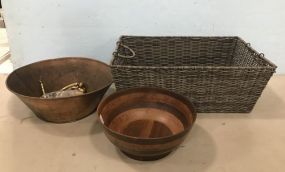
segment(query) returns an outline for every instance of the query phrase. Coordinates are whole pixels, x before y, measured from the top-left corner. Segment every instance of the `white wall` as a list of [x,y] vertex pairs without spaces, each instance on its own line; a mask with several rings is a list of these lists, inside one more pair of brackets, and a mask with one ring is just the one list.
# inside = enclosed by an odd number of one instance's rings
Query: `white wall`
[[95,57],[109,63],[117,39],[121,34],[144,35],[237,35],[251,43],[254,48],[261,52],[265,53],[266,57],[278,65],[278,73],[285,73],[285,61],[283,57],[285,52],[285,1],[281,0],[2,0],[6,21],[13,60],[16,67],[32,62],[51,57],[72,56],[80,56]]

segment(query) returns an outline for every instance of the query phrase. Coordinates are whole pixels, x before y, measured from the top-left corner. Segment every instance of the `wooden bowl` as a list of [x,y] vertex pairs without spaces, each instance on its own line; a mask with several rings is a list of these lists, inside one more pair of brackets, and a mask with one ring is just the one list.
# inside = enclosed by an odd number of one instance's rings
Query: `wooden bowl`
[[[85,117],[93,112],[97,107],[101,99],[111,84],[112,82],[112,75],[109,66],[99,61],[93,59],[74,57],[69,57],[65,58],[52,59],[38,62],[22,67],[12,72],[8,77],[6,83],[7,88],[16,95],[40,118],[46,121],[58,123],[72,122]],[[68,97],[47,99],[41,98],[42,92],[39,81],[41,79],[44,83],[46,93],[58,90],[71,83],[82,81],[87,87],[87,93],[80,95]]]
[[179,145],[184,139],[186,135],[190,130],[194,123],[196,118],[196,114],[190,102],[182,96],[166,90],[157,88],[134,88],[116,92],[101,102],[98,107],[98,112],[100,120],[104,127],[104,131],[107,138],[125,154],[131,158],[138,160],[154,160],[162,158],[167,155]]

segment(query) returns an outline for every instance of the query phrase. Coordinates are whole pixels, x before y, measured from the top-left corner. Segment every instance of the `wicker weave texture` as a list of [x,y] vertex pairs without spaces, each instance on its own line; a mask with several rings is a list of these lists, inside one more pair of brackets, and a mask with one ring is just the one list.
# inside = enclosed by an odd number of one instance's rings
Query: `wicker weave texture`
[[[254,106],[256,102],[270,78],[276,69],[276,66],[260,55],[241,39],[237,37],[148,37],[125,36],[121,37],[117,48],[114,54],[114,58],[111,66],[116,88],[120,90],[128,88],[149,86],[165,88],[183,95],[189,98],[193,103],[198,112],[250,112]],[[121,45],[125,45],[132,49],[135,53],[134,58],[125,58],[119,56],[121,55],[127,56],[131,55],[131,51]]]

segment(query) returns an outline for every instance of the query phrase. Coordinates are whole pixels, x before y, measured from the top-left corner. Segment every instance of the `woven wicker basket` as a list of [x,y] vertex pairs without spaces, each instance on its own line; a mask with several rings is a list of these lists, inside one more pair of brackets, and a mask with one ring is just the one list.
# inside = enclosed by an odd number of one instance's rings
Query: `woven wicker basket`
[[116,88],[121,89],[147,86],[164,88],[181,94],[189,98],[193,103],[198,112],[250,112],[253,108],[256,102],[270,78],[276,70],[276,66],[254,50],[246,43],[238,37],[152,37],[130,36],[122,36],[118,43],[111,66]]

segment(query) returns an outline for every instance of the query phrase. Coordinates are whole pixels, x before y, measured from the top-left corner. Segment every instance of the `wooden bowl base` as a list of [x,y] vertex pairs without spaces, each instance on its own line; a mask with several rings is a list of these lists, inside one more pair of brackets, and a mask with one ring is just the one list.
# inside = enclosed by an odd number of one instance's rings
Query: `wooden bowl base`
[[158,160],[163,158],[170,154],[172,152],[167,152],[162,154],[151,156],[142,156],[130,154],[126,152],[122,151],[120,151],[128,157],[132,159],[138,160],[141,161],[149,161]]

